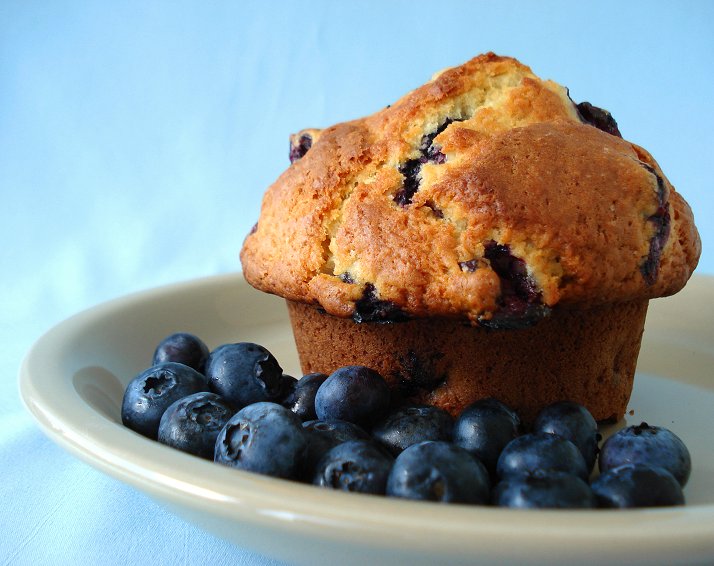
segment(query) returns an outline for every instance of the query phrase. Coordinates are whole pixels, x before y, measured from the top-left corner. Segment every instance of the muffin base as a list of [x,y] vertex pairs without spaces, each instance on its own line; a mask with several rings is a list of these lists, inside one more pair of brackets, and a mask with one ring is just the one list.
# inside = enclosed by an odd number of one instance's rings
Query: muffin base
[[319,372],[328,374],[345,365],[362,365],[370,367],[384,376],[397,400],[436,405],[456,415],[469,404],[481,398],[494,397],[514,408],[525,422],[531,422],[541,408],[555,401],[569,400],[585,405],[598,421],[616,421],[623,417],[630,397],[644,326],[648,301],[636,301],[581,310],[554,309],[552,315],[530,328],[515,330],[492,330],[469,326],[462,321],[447,319],[417,319],[394,324],[358,323],[326,314],[312,305],[287,301],[291,322],[303,373]]

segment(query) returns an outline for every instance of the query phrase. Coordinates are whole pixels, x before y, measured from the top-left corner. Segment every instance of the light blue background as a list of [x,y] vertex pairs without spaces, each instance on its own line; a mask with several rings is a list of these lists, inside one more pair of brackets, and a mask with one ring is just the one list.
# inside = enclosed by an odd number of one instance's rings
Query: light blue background
[[2,211],[0,226],[0,353],[4,362],[0,387],[0,564],[136,563],[150,556],[165,563],[268,564],[266,560],[222,543],[163,512],[139,494],[79,463],[46,441],[18,402],[14,378],[22,356],[40,332],[74,312],[111,298],[158,285],[240,269],[237,255],[245,234],[257,218],[262,192],[288,164],[288,134],[304,127],[321,127],[376,111],[429,78],[433,72],[489,50],[518,57],[540,75],[570,87],[571,96],[610,109],[625,137],[647,148],[694,210],[705,249],[697,272],[714,274],[714,202],[710,196],[714,137],[714,2],[525,1],[353,2],[81,2],[4,0],[0,5],[0,183]]

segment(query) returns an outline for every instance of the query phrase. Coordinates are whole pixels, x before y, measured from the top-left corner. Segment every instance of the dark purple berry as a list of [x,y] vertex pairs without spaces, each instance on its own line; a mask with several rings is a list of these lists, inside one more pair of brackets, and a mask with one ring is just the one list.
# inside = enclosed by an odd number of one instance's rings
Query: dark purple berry
[[410,397],[416,395],[420,396],[434,390],[444,383],[446,378],[443,368],[438,368],[438,362],[444,357],[444,353],[436,351],[416,353],[412,350],[408,350],[405,355],[398,355],[400,369],[394,374],[398,381],[398,386],[400,394],[405,397]]
[[163,339],[157,347],[154,353],[152,365],[156,365],[167,362],[175,362],[184,364],[202,373],[205,371],[205,364],[209,354],[208,348],[204,342],[193,334],[181,332],[172,334]]
[[373,438],[381,444],[395,456],[410,446],[427,440],[450,441],[452,436],[453,420],[450,414],[438,407],[421,405],[401,408],[390,413],[382,420],[376,424],[372,431]]
[[592,489],[595,495],[599,506],[607,508],[630,508],[683,505],[685,501],[681,486],[675,477],[669,472],[663,468],[638,464],[626,464],[609,470],[598,477],[592,484]]
[[420,150],[422,154],[421,161],[423,164],[428,162],[438,164],[442,164],[446,162],[446,155],[441,152],[441,148],[434,145],[434,139],[445,130],[451,124],[456,121],[461,121],[461,119],[447,118],[435,131],[423,137],[421,141]]
[[370,440],[369,434],[360,427],[352,423],[337,420],[329,421],[312,420],[303,423],[303,428],[306,434],[307,442],[307,447],[302,465],[301,478],[311,483],[317,465],[321,459],[329,450],[342,443],[354,440]]
[[658,278],[660,257],[669,236],[671,221],[668,206],[660,208],[656,214],[649,217],[648,221],[652,223],[655,227],[655,235],[651,238],[648,255],[641,267],[641,272],[643,277],[648,285],[653,285]]
[[362,366],[345,366],[332,373],[318,389],[315,400],[315,408],[318,419],[325,421],[334,420],[345,420],[366,428],[371,428],[374,423],[385,415],[388,409],[390,401],[390,393],[387,383],[381,375],[372,369]]
[[616,121],[608,111],[593,105],[588,102],[580,102],[577,106],[578,111],[583,121],[605,132],[618,137],[622,137]]
[[194,369],[182,364],[173,362],[167,362],[150,368],[138,375],[128,384],[123,397],[121,413],[123,425],[151,439],[156,439],[161,418],[166,409],[176,401],[182,398],[208,389],[205,377]]
[[166,410],[161,418],[158,433],[158,441],[174,448],[213,461],[216,438],[225,424],[234,413],[233,409],[218,395],[208,392],[200,392],[185,397],[175,402]]
[[351,440],[369,440],[370,436],[366,431],[357,425],[348,421],[334,420],[329,421],[315,420],[303,422],[303,429],[308,433],[320,437],[333,439],[338,443],[345,442]]
[[344,491],[384,495],[386,488],[387,479],[394,460],[386,451],[371,441],[356,440],[342,443],[328,451],[319,462],[316,468],[312,483],[319,486]]
[[242,470],[288,479],[297,479],[300,465],[307,445],[307,440],[300,420],[295,414],[278,404],[267,402],[258,402],[243,408],[230,419],[218,435],[215,446],[214,460],[219,463]]
[[317,419],[315,408],[315,397],[319,388],[328,376],[321,373],[312,373],[304,376],[295,382],[295,385],[291,393],[282,404],[291,410],[303,421],[308,421]]
[[280,404],[288,408],[295,393],[299,381],[295,377],[285,374],[283,374],[280,378],[277,388],[277,392],[272,400],[272,401]]
[[312,146],[312,137],[308,134],[302,134],[297,139],[295,144],[291,138],[289,157],[291,163],[292,163],[302,158]]
[[366,284],[362,298],[355,302],[355,310],[353,316],[353,320],[358,323],[369,322],[385,323],[400,322],[408,320],[408,315],[402,311],[392,302],[378,299],[376,290],[373,284]]
[[562,401],[550,405],[542,410],[538,415],[533,426],[533,432],[542,432],[555,434],[573,442],[584,457],[588,470],[592,470],[597,457],[599,437],[597,423],[589,411],[582,405],[567,401]]
[[682,486],[686,485],[691,471],[691,458],[687,448],[681,439],[668,429],[661,427],[651,426],[644,422],[639,425],[626,427],[622,429],[606,440],[602,447],[599,459],[599,470],[604,472],[626,464],[639,464],[663,468],[672,474]]
[[490,266],[494,270],[501,280],[503,294],[512,294],[527,302],[534,302],[539,300],[540,293],[535,282],[528,274],[525,262],[521,259],[512,255],[510,251],[510,246],[498,244],[494,241],[489,241],[484,247],[484,257],[489,260]]
[[587,483],[589,474],[584,458],[576,446],[568,440],[552,434],[539,432],[527,434],[514,439],[503,449],[497,463],[497,474],[499,478],[503,479],[517,475],[525,475],[532,474],[539,470],[545,473],[556,472],[563,472],[577,476]]
[[206,377],[212,391],[222,396],[230,403],[237,408],[241,408],[253,403],[276,400],[282,392],[283,376],[282,369],[276,360],[269,351],[260,345],[245,342],[241,343],[222,345],[211,352],[206,365]]
[[463,262],[459,262],[459,266],[463,272],[474,272],[480,267],[480,263],[478,259],[472,259]]
[[595,498],[589,485],[579,477],[563,472],[546,472],[542,470],[537,470],[529,474],[509,477],[498,483],[493,492],[493,502],[496,506],[524,509],[560,508],[592,508],[596,506]]
[[511,409],[496,399],[484,399],[475,402],[464,409],[457,418],[454,426],[453,441],[479,459],[485,465],[492,477],[496,476],[496,466],[500,455],[505,446],[520,434],[521,422],[517,414]]
[[394,195],[394,201],[401,206],[405,206],[411,203],[413,196],[419,188],[420,181],[419,177],[422,165],[421,161],[418,157],[417,159],[412,159],[407,161],[399,167],[399,171],[404,177],[402,188]]
[[671,219],[669,209],[669,205],[666,199],[666,187],[663,177],[657,172],[655,168],[644,162],[639,162],[645,169],[656,178],[657,185],[658,208],[654,215],[649,216],[647,220],[654,226],[655,232],[650,241],[648,254],[640,269],[645,282],[649,285],[653,285],[657,279],[659,271],[659,266],[661,254],[668,239],[671,225]]
[[483,464],[465,450],[451,443],[442,441],[426,441],[410,446],[398,455],[388,478],[386,494],[390,496],[447,503],[487,504],[489,500],[490,488],[489,474]]
[[541,293],[532,277],[528,275],[525,262],[521,259],[512,255],[508,245],[499,244],[494,241],[488,241],[484,247],[484,257],[488,260],[493,271],[499,276],[501,287],[501,295],[499,299],[497,310],[490,319],[480,319],[479,323],[485,327],[495,329],[516,329],[531,326],[550,314],[550,308],[541,303]]
[[339,278],[342,282],[350,284],[354,284],[356,282],[355,281],[352,276],[349,272],[345,272],[341,274],[340,273]]
[[408,160],[399,166],[399,171],[404,177],[403,186],[394,196],[394,201],[401,206],[405,206],[411,203],[414,195],[419,189],[421,166],[426,163],[442,164],[446,162],[446,155],[442,153],[439,147],[433,145],[434,139],[440,134],[452,123],[458,119],[447,118],[434,132],[423,136],[419,147],[420,157]]

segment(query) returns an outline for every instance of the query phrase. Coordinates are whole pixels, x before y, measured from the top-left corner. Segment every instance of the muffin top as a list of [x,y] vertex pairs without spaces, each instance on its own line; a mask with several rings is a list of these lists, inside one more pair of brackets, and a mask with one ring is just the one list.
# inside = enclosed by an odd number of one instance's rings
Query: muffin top
[[548,315],[552,308],[587,308],[594,305],[652,298],[675,293],[684,286],[699,260],[700,242],[689,206],[674,189],[648,151],[623,139],[611,114],[588,103],[574,104],[564,86],[537,78],[528,67],[513,59],[489,53],[437,74],[432,80],[371,116],[319,130],[305,130],[291,137],[290,167],[266,190],[258,223],[245,240],[240,256],[247,281],[258,289],[296,301],[316,304],[330,314],[362,321],[392,322],[415,317],[461,317],[488,328],[525,327]]

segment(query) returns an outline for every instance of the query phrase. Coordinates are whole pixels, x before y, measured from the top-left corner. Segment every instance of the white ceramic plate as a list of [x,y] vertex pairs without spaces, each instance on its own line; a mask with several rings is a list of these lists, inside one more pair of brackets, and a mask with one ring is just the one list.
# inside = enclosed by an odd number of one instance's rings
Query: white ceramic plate
[[172,331],[190,331],[204,338],[211,348],[234,340],[262,343],[274,353],[287,373],[301,375],[283,301],[254,291],[237,275],[209,278],[149,291],[100,305],[63,322],[40,338],[26,357],[20,375],[21,397],[44,431],[60,445],[97,468],[144,491],[176,513],[241,546],[290,562],[349,564],[441,564],[446,563],[575,564],[714,563],[714,435],[712,431],[714,400],[714,338],[711,327],[714,317],[714,278],[697,277],[678,296],[651,302],[631,407],[630,424],[643,421],[668,427],[683,438],[693,455],[693,471],[685,492],[688,502],[686,507],[622,511],[521,511],[473,506],[441,505],[335,492],[241,472],[189,456],[139,436],[121,425],[120,408],[124,385],[149,364],[156,343]]

